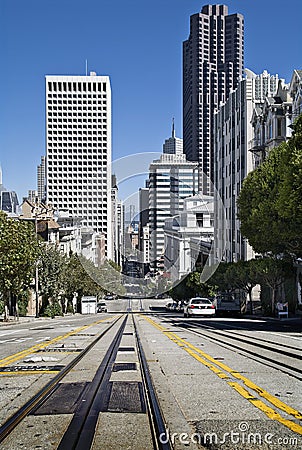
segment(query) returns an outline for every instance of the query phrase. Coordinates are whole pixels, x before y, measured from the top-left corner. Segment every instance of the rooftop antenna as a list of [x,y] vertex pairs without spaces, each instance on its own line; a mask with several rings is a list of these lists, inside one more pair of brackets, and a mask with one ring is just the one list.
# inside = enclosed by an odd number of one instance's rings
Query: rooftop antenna
[[88,61],[86,58],[86,77],[88,74]]
[[175,131],[174,120],[174,116],[172,119],[172,137],[175,138]]

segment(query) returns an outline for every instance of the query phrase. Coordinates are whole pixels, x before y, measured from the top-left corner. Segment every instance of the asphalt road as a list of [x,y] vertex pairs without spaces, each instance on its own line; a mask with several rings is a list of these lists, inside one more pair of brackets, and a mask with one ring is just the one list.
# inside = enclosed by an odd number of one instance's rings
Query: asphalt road
[[[137,331],[146,355],[151,376],[166,423],[166,431],[161,440],[169,440],[175,449],[191,448],[232,449],[297,449],[302,447],[302,390],[300,370],[302,346],[301,320],[268,320],[261,318],[208,318],[186,319],[179,313],[159,312],[159,307],[165,305],[166,301],[143,299],[107,300],[108,313],[92,315],[73,315],[52,319],[38,319],[0,326],[0,375],[1,379],[0,398],[0,420],[1,424],[84,348],[116,317],[127,312],[137,327]],[[2,449],[36,448],[51,449],[57,448],[59,438],[70,420],[71,414],[60,416],[52,415],[25,419],[18,432],[9,437],[0,445]],[[112,439],[112,448],[132,448],[142,450],[140,438],[128,445],[126,434],[122,440],[116,441],[120,422],[131,424],[131,434],[139,425],[142,416],[110,416],[100,413],[98,439],[95,449],[107,448]],[[97,356],[91,355],[89,364],[72,372],[71,379],[77,383],[90,382],[103,353],[114,336],[101,340]],[[128,360],[125,353],[121,361]],[[46,444],[46,436],[50,443]]]

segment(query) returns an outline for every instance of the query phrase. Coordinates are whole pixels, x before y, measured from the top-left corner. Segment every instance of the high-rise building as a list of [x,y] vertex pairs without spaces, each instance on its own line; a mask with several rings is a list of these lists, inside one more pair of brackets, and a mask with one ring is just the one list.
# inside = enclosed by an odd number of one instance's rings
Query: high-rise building
[[184,151],[189,161],[198,161],[199,169],[199,190],[205,194],[211,193],[211,182],[214,178],[213,158],[214,154],[213,115],[218,109],[220,104],[226,101],[230,92],[236,88],[243,72],[243,54],[244,20],[242,14],[234,14],[228,15],[228,7],[223,5],[208,5],[203,7],[200,13],[195,14],[190,17],[190,36],[183,44],[183,129]]
[[240,223],[238,219],[237,198],[245,178],[253,168],[253,157],[250,146],[254,136],[252,121],[253,114],[262,106],[267,93],[272,96],[277,95],[278,81],[278,75],[270,75],[265,70],[262,74],[258,75],[246,69],[246,78],[241,80],[236,90],[230,93],[228,100],[221,107],[214,117],[215,121],[215,226],[215,255],[216,261],[224,260],[228,262],[235,262],[239,260],[247,260],[254,256],[251,248],[241,234],[240,229]]
[[95,72],[90,72],[90,76],[46,76],[46,192],[47,202],[52,204],[57,210],[64,210],[75,216],[82,218],[82,226],[90,228],[98,233],[104,233],[105,239],[106,257],[112,260],[111,203],[111,90],[109,76],[97,76]]
[[[182,210],[184,198],[194,195],[198,187],[198,175],[197,164],[186,160],[186,156],[174,146],[174,153],[163,153],[158,160],[154,160],[149,167],[149,180],[148,184],[149,190],[149,214],[150,262],[153,267],[163,269],[164,241],[164,229],[165,219],[178,214]],[[172,139],[173,137],[173,129],[172,131]]]
[[46,195],[45,189],[46,187],[46,160],[45,156],[41,156],[41,162],[37,167],[37,191],[38,197],[40,201],[41,202],[45,201]]
[[2,169],[0,165],[0,210],[4,211],[7,213],[15,215],[19,212],[19,204],[17,195],[15,191],[8,191],[4,186],[2,183]]
[[173,118],[172,127],[172,134],[170,138],[165,140],[165,142],[163,145],[163,153],[166,154],[174,154],[178,155],[179,154],[183,154],[183,139],[179,138],[176,137],[175,132],[174,120]]

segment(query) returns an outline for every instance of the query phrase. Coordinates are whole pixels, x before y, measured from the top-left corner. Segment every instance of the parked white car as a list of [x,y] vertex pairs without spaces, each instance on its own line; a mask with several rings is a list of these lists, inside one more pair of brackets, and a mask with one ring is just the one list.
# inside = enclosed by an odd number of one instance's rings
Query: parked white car
[[201,316],[215,316],[215,311],[216,313],[215,307],[212,303],[208,298],[204,298],[196,297],[195,298],[191,298],[184,308],[184,317]]

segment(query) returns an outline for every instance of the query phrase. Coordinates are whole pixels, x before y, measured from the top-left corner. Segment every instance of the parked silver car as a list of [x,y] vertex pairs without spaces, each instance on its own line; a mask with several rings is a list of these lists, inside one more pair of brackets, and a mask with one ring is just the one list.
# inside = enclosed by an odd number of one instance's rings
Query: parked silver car
[[191,298],[184,308],[184,317],[201,316],[215,316],[215,311],[216,313],[215,307],[212,303],[208,298],[204,298],[196,297],[195,298]]
[[97,303],[97,313],[107,312],[107,306],[105,302],[101,302]]

